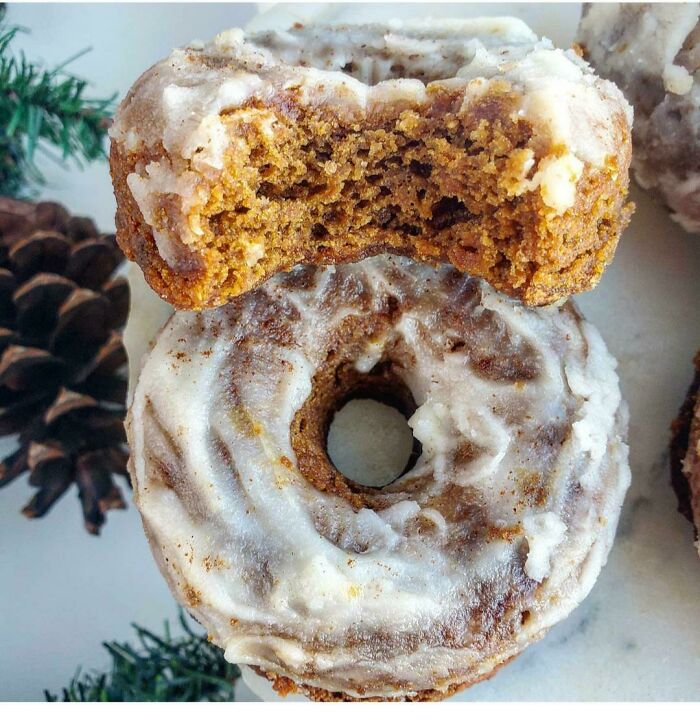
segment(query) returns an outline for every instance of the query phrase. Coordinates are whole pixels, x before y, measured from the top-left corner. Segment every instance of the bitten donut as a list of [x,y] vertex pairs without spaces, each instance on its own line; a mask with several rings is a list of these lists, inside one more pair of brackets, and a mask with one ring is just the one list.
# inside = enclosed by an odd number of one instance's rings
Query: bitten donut
[[642,187],[655,189],[670,208],[673,218],[689,232],[700,233],[700,2],[677,3],[586,3],[578,34],[578,40],[584,49],[586,57],[601,75],[617,83],[634,107],[635,114],[633,136],[634,143],[633,168],[636,179]]
[[[572,304],[537,310],[526,308],[445,265],[436,270],[404,258],[380,256],[327,269],[303,267],[277,277],[226,306],[199,314],[177,312],[162,332],[144,365],[127,422],[135,497],[155,556],[175,595],[203,625],[229,661],[251,665],[273,680],[279,692],[300,691],[315,699],[439,699],[489,676],[571,611],[587,595],[608,555],[629,478],[626,420],[613,360],[596,330],[582,319]],[[367,488],[340,475],[326,455],[325,436],[335,409],[356,397],[375,397],[404,411],[421,451],[414,466],[384,488]]]
[[112,131],[111,167],[117,201],[117,237],[126,254],[140,265],[153,289],[180,310],[217,306],[297,263],[337,264],[388,251],[430,263],[447,262],[532,305],[542,305],[593,287],[611,259],[632,207],[626,204],[632,111],[615,84],[598,78],[572,50],[558,50],[515,18],[490,18],[360,26],[295,26],[286,31],[247,34],[238,29],[222,33],[211,43],[179,49],[144,73],[120,106]]

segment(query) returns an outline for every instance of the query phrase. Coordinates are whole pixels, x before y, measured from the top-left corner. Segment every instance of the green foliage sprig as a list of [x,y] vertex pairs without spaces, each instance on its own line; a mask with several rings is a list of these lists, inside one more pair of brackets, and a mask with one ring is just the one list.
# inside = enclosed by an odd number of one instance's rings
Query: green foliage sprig
[[[64,67],[88,50],[83,51],[50,70],[28,61],[23,54],[15,56],[9,47],[22,28],[8,25],[5,20],[6,8],[0,4],[0,194],[12,196],[32,195],[45,180],[34,162],[36,151],[41,152],[61,164],[70,158],[81,167],[83,161],[89,162],[105,156],[103,145],[114,106],[115,96],[107,99],[89,99],[84,96],[87,82],[66,72]],[[51,147],[58,149],[59,154],[52,152]]]
[[174,639],[166,621],[164,635],[160,637],[138,625],[133,625],[140,647],[135,647],[127,643],[108,642],[103,644],[112,659],[111,669],[105,673],[96,672],[84,673],[79,669],[69,685],[61,691],[60,697],[45,690],[45,699],[50,702],[181,701],[233,701],[235,697],[235,681],[240,675],[240,669],[226,661],[221,650],[207,641],[206,637],[194,632],[181,612],[180,621],[185,635]]

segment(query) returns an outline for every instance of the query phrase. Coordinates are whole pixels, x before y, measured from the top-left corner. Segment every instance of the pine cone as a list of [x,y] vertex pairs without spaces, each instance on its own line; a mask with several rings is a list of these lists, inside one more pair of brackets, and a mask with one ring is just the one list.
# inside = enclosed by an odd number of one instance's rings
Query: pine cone
[[0,436],[18,433],[18,449],[0,462],[0,488],[29,470],[29,484],[39,489],[22,511],[28,518],[42,517],[73,483],[77,484],[86,530],[97,535],[109,509],[126,507],[120,490],[114,482],[115,474],[127,478],[124,421],[127,382],[123,370],[127,360],[120,333],[128,314],[129,290],[126,278],[113,276],[123,258],[112,235],[99,234],[91,219],[71,216],[61,205],[46,202],[33,204],[0,197]]

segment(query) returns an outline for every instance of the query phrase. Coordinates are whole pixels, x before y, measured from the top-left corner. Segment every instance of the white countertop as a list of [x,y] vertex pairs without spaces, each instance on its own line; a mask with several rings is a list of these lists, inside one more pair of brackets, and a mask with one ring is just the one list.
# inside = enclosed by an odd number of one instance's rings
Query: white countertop
[[[692,357],[700,342],[697,318],[700,305],[700,238],[686,235],[653,200],[635,188],[636,213],[621,242],[617,257],[598,288],[578,299],[587,318],[596,323],[618,361],[623,390],[631,409],[630,439],[633,479],[610,560],[589,597],[573,614],[491,679],[456,696],[455,700],[659,700],[700,699],[700,560],[692,543],[692,527],[675,511],[675,498],[668,482],[668,430],[692,376]],[[158,630],[165,618],[176,621],[176,607],[152,560],[135,509],[111,513],[99,539],[88,536],[81,527],[79,503],[73,498],[63,498],[46,518],[31,523],[18,514],[31,492],[23,478],[0,492],[0,700],[40,699],[44,687],[56,691],[69,680],[77,666],[104,668],[106,655],[99,645],[103,640],[128,639],[132,620]],[[32,6],[10,7],[10,19],[31,27],[34,34],[23,42],[28,54],[56,62],[89,43],[96,48],[75,70],[96,83],[98,92],[124,91],[142,69],[176,45],[197,36],[208,37],[227,26],[245,23],[253,8],[238,6]],[[105,164],[81,173],[51,173],[56,186],[44,194],[96,217],[104,228],[112,226],[113,202]],[[579,12],[574,5],[471,7],[430,5],[430,15],[518,14],[560,44],[571,41]],[[350,14],[367,20],[392,13],[383,6],[354,7]],[[401,5],[403,13],[426,14],[424,7]],[[143,314],[150,306],[142,299],[138,304]],[[242,688],[240,698],[252,697]],[[158,26],[157,42],[150,40]]]

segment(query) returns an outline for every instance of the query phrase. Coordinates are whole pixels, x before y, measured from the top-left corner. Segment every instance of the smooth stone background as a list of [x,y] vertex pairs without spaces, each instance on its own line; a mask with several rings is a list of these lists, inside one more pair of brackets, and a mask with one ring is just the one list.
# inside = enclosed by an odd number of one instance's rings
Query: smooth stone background
[[329,458],[336,468],[348,478],[365,486],[380,487],[388,484],[402,475],[408,463],[414,442],[412,432],[401,412],[395,408],[374,400],[361,398],[349,401],[335,413],[330,425],[327,437],[327,450]]
[[[633,479],[610,560],[589,597],[571,616],[488,681],[455,696],[454,700],[700,700],[700,565],[690,525],[675,512],[675,499],[668,482],[668,430],[692,376],[692,357],[700,342],[696,313],[700,303],[700,238],[685,234],[653,199],[635,188],[636,213],[621,242],[617,257],[597,289],[577,299],[582,310],[599,328],[619,362],[620,378],[631,412],[630,438]],[[166,618],[176,622],[176,607],[150,556],[136,511],[112,512],[99,540],[82,531],[77,500],[66,497],[42,521],[28,522],[18,512],[32,492],[22,478],[0,494],[0,700],[40,700],[43,687],[56,691],[71,678],[77,666],[105,668],[106,655],[99,645],[105,639],[129,639],[132,620],[157,630]],[[244,6],[124,6],[10,6],[9,18],[33,29],[23,45],[30,57],[41,56],[55,63],[91,42],[96,50],[76,63],[75,70],[95,83],[96,93],[123,92],[147,65],[193,37],[209,37],[225,27],[245,23],[254,10]],[[383,15],[518,15],[562,45],[571,41],[579,14],[578,5],[439,5],[355,6],[320,10],[328,16],[367,21]],[[113,201],[105,165],[81,173],[50,170],[52,186],[43,193],[97,219],[103,228],[112,227]],[[167,308],[136,281],[133,306],[136,310],[127,338],[131,352],[137,355],[167,314]],[[319,9],[287,6],[255,24],[282,24]],[[254,687],[265,698],[273,695],[263,682]],[[254,696],[242,685],[239,697],[248,700]]]

